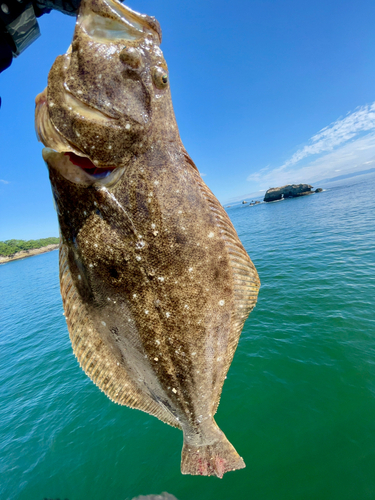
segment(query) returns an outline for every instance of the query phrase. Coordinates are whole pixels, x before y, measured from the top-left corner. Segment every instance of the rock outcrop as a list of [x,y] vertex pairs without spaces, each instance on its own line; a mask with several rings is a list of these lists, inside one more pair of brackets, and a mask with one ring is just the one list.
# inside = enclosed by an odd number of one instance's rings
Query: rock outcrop
[[280,200],[284,198],[289,198],[313,194],[312,186],[307,184],[299,184],[297,185],[286,185],[281,187],[275,188],[270,188],[266,193],[264,199],[265,202],[268,202]]

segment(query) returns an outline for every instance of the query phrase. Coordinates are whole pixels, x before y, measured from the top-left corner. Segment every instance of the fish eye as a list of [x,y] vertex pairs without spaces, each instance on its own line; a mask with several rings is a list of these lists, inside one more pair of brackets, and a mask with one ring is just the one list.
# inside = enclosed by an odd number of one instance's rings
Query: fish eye
[[138,68],[141,64],[142,61],[140,52],[135,48],[133,47],[124,47],[120,53],[119,57],[122,62],[132,67],[133,68]]
[[168,82],[168,75],[166,71],[162,68],[160,67],[155,67],[153,71],[153,80],[156,87],[160,89],[164,89],[167,86]]

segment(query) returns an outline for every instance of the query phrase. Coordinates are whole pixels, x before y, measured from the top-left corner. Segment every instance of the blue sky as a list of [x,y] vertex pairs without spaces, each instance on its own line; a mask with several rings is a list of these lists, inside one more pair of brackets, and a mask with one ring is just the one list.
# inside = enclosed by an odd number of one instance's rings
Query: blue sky
[[[291,0],[278,1],[218,0],[179,2],[172,0],[128,0],[127,5],[141,12],[156,16],[163,30],[162,48],[169,67],[173,102],[181,136],[187,150],[204,176],[205,181],[221,202],[290,182],[307,182],[315,184],[324,179],[375,168],[375,5],[373,1]],[[34,98],[46,85],[48,72],[56,56],[66,51],[74,31],[74,19],[58,13],[51,13],[40,18],[41,37],[0,76],[2,107],[0,111],[0,240],[15,238],[29,239],[57,235],[58,229],[46,168],[41,157],[42,146],[36,140],[34,129]]]

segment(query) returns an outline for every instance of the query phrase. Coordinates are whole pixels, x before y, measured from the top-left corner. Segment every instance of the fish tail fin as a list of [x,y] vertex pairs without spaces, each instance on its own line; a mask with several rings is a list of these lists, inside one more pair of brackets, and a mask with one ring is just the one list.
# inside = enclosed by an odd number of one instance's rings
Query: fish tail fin
[[181,469],[182,474],[201,475],[210,476],[215,475],[221,479],[226,472],[244,468],[246,467],[244,462],[235,449],[221,431],[221,437],[216,441],[198,446],[189,443],[184,441],[182,452]]

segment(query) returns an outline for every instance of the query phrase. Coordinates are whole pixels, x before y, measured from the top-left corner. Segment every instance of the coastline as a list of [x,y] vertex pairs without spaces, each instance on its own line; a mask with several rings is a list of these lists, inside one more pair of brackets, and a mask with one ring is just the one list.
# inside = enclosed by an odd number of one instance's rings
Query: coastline
[[51,251],[59,248],[59,244],[52,244],[47,246],[35,249],[27,250],[23,250],[14,254],[10,256],[0,256],[0,264],[2,264],[16,260],[17,260],[37,255]]

